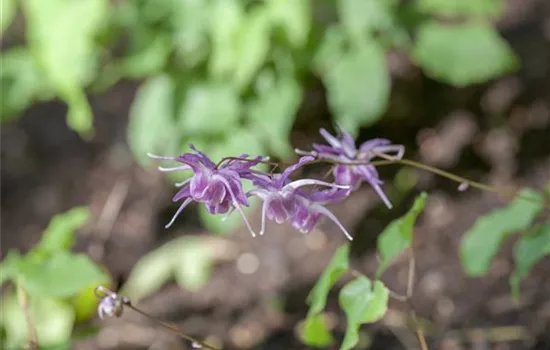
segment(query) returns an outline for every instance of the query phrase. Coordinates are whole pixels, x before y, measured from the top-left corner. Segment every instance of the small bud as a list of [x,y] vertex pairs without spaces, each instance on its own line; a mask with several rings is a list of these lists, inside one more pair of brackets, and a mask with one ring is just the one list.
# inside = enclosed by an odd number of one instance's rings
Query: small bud
[[462,182],[458,187],[458,191],[464,192],[465,191],[469,188],[469,184],[466,182]]

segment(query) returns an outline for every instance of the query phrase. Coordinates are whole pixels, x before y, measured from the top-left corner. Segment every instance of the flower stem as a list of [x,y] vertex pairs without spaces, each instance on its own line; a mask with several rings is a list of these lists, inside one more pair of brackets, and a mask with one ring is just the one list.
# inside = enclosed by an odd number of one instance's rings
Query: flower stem
[[33,350],[38,350],[39,348],[38,338],[36,328],[31,316],[29,308],[29,304],[27,292],[20,286],[18,284],[17,289],[17,296],[23,312],[27,325],[29,341],[29,348]]

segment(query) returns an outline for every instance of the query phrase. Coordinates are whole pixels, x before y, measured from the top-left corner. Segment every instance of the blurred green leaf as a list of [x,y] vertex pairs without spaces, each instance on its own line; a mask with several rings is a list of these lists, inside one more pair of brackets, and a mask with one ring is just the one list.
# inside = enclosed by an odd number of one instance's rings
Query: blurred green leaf
[[0,3],[0,36],[4,36],[5,31],[11,24],[14,19],[17,12],[17,0],[2,0]]
[[270,37],[271,31],[269,13],[266,12],[263,7],[258,7],[247,15],[246,19],[241,26],[238,38],[238,57],[235,68],[234,75],[234,80],[239,88],[243,89],[252,81],[255,75],[262,66],[267,58],[270,46]]
[[460,87],[477,83],[481,83],[511,72],[517,68],[518,60],[508,45],[490,25],[481,23],[468,23],[452,25],[441,24],[436,22],[428,22],[418,29],[416,43],[412,53],[413,57],[429,76],[447,83]]
[[47,228],[44,232],[40,241],[36,247],[40,250],[49,253],[53,253],[62,250],[68,250],[73,246],[75,238],[75,231],[82,226],[89,220],[90,214],[87,207],[75,207],[64,213],[58,214],[51,219]]
[[214,261],[211,255],[204,245],[196,241],[188,241],[185,245],[181,245],[181,248],[178,253],[175,264],[175,279],[178,285],[191,291],[198,291],[208,282],[211,276]]
[[341,51],[342,43],[337,32],[330,33],[321,46],[320,52],[321,56],[318,60],[321,75],[327,90],[329,105],[339,125],[353,134],[361,126],[372,124],[378,120],[386,110],[390,92],[391,82],[383,49],[376,41],[354,42],[351,48],[346,52]]
[[68,252],[60,251],[50,258],[45,260],[32,256],[27,256],[23,262],[19,265],[17,279],[18,284],[30,294],[36,296],[41,296],[64,297],[73,295],[82,289],[95,283],[108,282],[108,278],[90,258],[81,254],[72,254]]
[[310,0],[293,1],[283,0],[268,0],[268,12],[274,24],[280,26],[284,32],[288,40],[293,47],[302,47],[306,44],[311,28],[311,12],[312,12]]
[[136,159],[143,165],[151,164],[147,155],[148,152],[153,153],[168,154],[174,151],[176,147],[177,137],[177,130],[174,116],[173,105],[174,84],[171,78],[166,75],[157,75],[144,82],[140,87],[132,104],[130,111],[130,117],[128,129],[128,143]]
[[[29,301],[29,312],[34,323],[41,348],[52,347],[69,342],[73,328],[74,316],[74,310],[66,303],[52,298],[36,297],[31,297]],[[4,343],[2,344],[4,349],[23,349],[28,342],[28,329],[26,319],[15,293],[7,293],[2,301],[0,316],[1,323],[6,332],[6,338]]]
[[339,302],[346,315],[347,321],[346,333],[340,349],[345,350],[352,349],[358,342],[359,338],[358,331],[361,324],[375,322],[383,318],[387,310],[389,295],[389,291],[380,280],[376,280],[373,287],[371,281],[367,278],[363,276],[355,279],[344,286],[340,292],[339,297]]
[[307,318],[313,317],[323,311],[325,307],[328,294],[333,285],[336,283],[349,268],[349,244],[346,243],[338,248],[329,264],[325,269],[313,288],[307,298],[307,302],[310,307]]
[[394,20],[394,14],[396,2],[393,0],[338,0],[338,10],[339,16],[343,25],[351,36],[359,39],[365,37],[368,31],[372,31],[383,30],[391,27]]
[[14,47],[2,53],[0,57],[2,64],[2,68],[0,71],[0,114],[2,122],[6,122],[31,105],[35,99],[44,99],[54,97],[54,91],[43,72],[39,68],[27,48],[21,47]]
[[283,76],[274,81],[273,74],[263,72],[258,79],[267,79],[266,83],[262,90],[258,92],[258,99],[252,103],[249,109],[249,117],[254,125],[258,130],[262,138],[267,144],[270,151],[277,156],[283,158],[289,157],[293,152],[289,139],[290,134],[302,97],[302,91],[301,87],[293,77]]
[[141,300],[159,290],[162,286],[173,278],[175,256],[177,256],[180,245],[178,240],[173,240],[141,257],[139,261],[134,265],[127,280],[122,288],[120,293],[128,297],[135,302]]
[[381,258],[381,261],[376,273],[378,279],[382,274],[391,264],[394,258],[400,254],[412,244],[414,226],[417,218],[424,209],[428,193],[422,192],[415,200],[410,210],[403,216],[391,222],[378,237],[377,244],[377,248]]
[[[174,34],[174,43],[176,47],[176,52],[180,55],[179,59],[182,64],[187,67],[194,67],[205,59],[208,53],[208,31],[210,26],[218,24],[212,21],[210,17],[211,16],[209,2],[201,0],[172,0],[173,12],[171,18],[172,25],[175,29]],[[153,0],[151,3],[153,7],[157,6],[157,0]]]
[[519,298],[519,287],[520,281],[526,277],[533,266],[540,260],[546,256],[550,255],[550,220],[545,223],[537,226],[531,229],[522,235],[519,241],[515,244],[514,249],[515,270],[510,279],[512,294],[517,301]]
[[335,341],[330,331],[327,327],[324,316],[323,314],[317,314],[307,318],[304,325],[304,331],[303,329],[302,339],[305,345],[314,347],[318,347],[322,348],[330,345]]
[[417,8],[422,12],[430,14],[439,15],[455,16],[460,15],[480,15],[497,16],[501,14],[504,9],[505,2],[501,0],[417,0]]
[[[209,145],[207,152],[208,156],[215,162],[219,162],[222,158],[230,156],[238,156],[242,154],[248,154],[252,157],[265,154],[265,149],[262,144],[259,136],[251,130],[243,128],[239,129],[230,129],[226,130],[226,134],[231,135],[231,137]],[[228,233],[232,231],[243,224],[243,219],[237,210],[229,215],[214,215],[210,214],[204,205],[199,205],[199,216],[202,222],[207,229],[215,233]],[[243,207],[243,211],[247,216],[256,209],[259,202],[254,198],[250,200],[250,207]],[[252,189],[252,185],[248,180],[243,183],[243,188],[245,192]],[[266,171],[267,167],[260,164],[254,169]]]
[[[499,249],[502,242],[509,234],[527,229],[543,207],[543,200],[539,194],[529,189],[525,189],[519,193],[522,197],[516,197],[507,207],[494,210],[478,218],[474,224],[465,234],[461,242],[460,251],[460,256],[463,267],[469,276],[483,276],[489,271],[492,261]],[[534,202],[523,199],[523,196],[533,198]]]
[[187,134],[213,135],[220,134],[226,134],[238,121],[241,114],[241,104],[238,92],[229,84],[212,83],[193,84],[187,92],[179,113],[179,123],[180,127]]
[[28,26],[27,34],[30,47],[37,60],[61,98],[68,104],[67,122],[70,127],[83,135],[87,135],[93,130],[92,119],[92,112],[82,87],[90,82],[96,71],[97,50],[94,40],[98,32],[104,24],[103,20],[107,16],[108,4],[107,0],[83,0],[79,1],[61,0],[26,0],[22,2]]
[[140,36],[143,46],[127,56],[125,56],[117,63],[121,75],[124,76],[135,79],[144,78],[150,75],[160,73],[164,67],[169,56],[172,50],[172,40],[164,33],[155,32],[148,35],[144,33]]
[[15,250],[9,250],[7,254],[4,258],[0,264],[0,286],[9,279],[11,279],[16,275],[18,266],[22,260],[21,254]]

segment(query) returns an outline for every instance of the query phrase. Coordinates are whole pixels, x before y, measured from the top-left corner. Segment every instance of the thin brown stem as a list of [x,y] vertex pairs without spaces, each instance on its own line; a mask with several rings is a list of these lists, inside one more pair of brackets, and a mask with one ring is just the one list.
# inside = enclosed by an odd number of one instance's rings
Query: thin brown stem
[[411,319],[414,325],[416,338],[420,346],[421,350],[428,350],[428,348],[424,332],[418,321],[412,302],[412,298],[414,291],[416,264],[414,252],[412,242],[409,251],[409,263],[407,284],[406,295],[406,303],[410,313]]
[[39,345],[38,338],[36,328],[29,310],[29,303],[28,296],[25,290],[21,286],[17,286],[17,293],[18,299],[20,304],[27,324],[27,328],[29,340],[29,348],[33,350],[39,350]]

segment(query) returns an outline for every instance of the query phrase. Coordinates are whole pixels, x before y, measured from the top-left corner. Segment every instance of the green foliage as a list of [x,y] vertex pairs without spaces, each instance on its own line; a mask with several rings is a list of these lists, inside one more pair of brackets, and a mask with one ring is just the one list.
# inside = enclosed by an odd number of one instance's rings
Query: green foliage
[[428,22],[420,26],[417,33],[417,40],[413,52],[413,56],[416,61],[424,70],[427,74],[437,79],[460,87],[472,84],[481,83],[496,78],[517,68],[518,61],[506,42],[498,35],[497,31],[487,24],[479,23],[467,23],[452,25],[443,24],[435,22]]
[[[526,189],[521,192],[519,196],[506,207],[494,210],[489,213],[478,218],[473,226],[467,231],[462,240],[460,248],[460,256],[463,267],[466,273],[471,276],[485,276],[490,269],[492,261],[504,239],[514,232],[518,232],[529,228],[536,216],[540,213],[543,208],[543,201],[540,195],[532,190]],[[527,197],[534,200],[527,200],[522,197]]]
[[11,280],[18,290],[19,298],[14,291],[8,291],[2,301],[1,323],[6,333],[6,342],[13,348],[17,348],[23,345],[27,340],[27,330],[25,318],[18,299],[29,299],[29,311],[36,325],[41,346],[65,344],[70,340],[71,333],[76,311],[68,302],[68,297],[72,297],[93,285],[109,282],[109,277],[88,257],[82,254],[76,254],[69,252],[74,243],[75,231],[89,220],[89,211],[83,207],[76,207],[62,214],[58,214],[51,220],[40,241],[24,256],[15,251],[10,251],[0,265],[1,283]]
[[10,25],[14,19],[17,12],[17,5],[16,0],[2,0],[0,3],[0,36],[3,36],[5,31]]
[[515,271],[510,278],[510,283],[513,295],[516,300],[519,299],[519,287],[520,281],[526,277],[533,266],[540,260],[546,256],[550,255],[550,220],[543,224],[535,226],[523,234],[515,245],[514,248]]
[[378,237],[377,246],[381,259],[381,261],[376,273],[376,277],[380,277],[385,270],[390,266],[394,258],[400,254],[411,245],[413,237],[413,230],[417,218],[424,209],[427,198],[427,194],[423,191],[416,199],[411,209],[402,217],[391,222]]
[[325,319],[323,314],[317,314],[307,318],[304,327],[303,333],[301,338],[304,343],[309,346],[316,347],[326,347],[330,345],[334,342],[334,338],[327,327]]
[[339,296],[339,302],[346,315],[347,323],[345,336],[340,348],[342,350],[347,350],[351,349],[358,343],[359,337],[358,331],[361,324],[377,322],[386,314],[389,297],[389,291],[380,280],[376,280],[373,285],[368,278],[361,276],[346,284],[341,290]]
[[502,13],[504,6],[504,0],[417,0],[417,5],[420,11],[430,14],[451,16],[464,15],[473,15],[471,16],[481,15],[496,16]]
[[203,287],[209,279],[214,260],[207,244],[192,237],[183,237],[171,241],[142,257],[134,267],[120,293],[127,296],[134,301],[140,300],[150,295],[162,287],[163,285],[171,280],[175,279],[179,286],[192,291],[196,291]]

